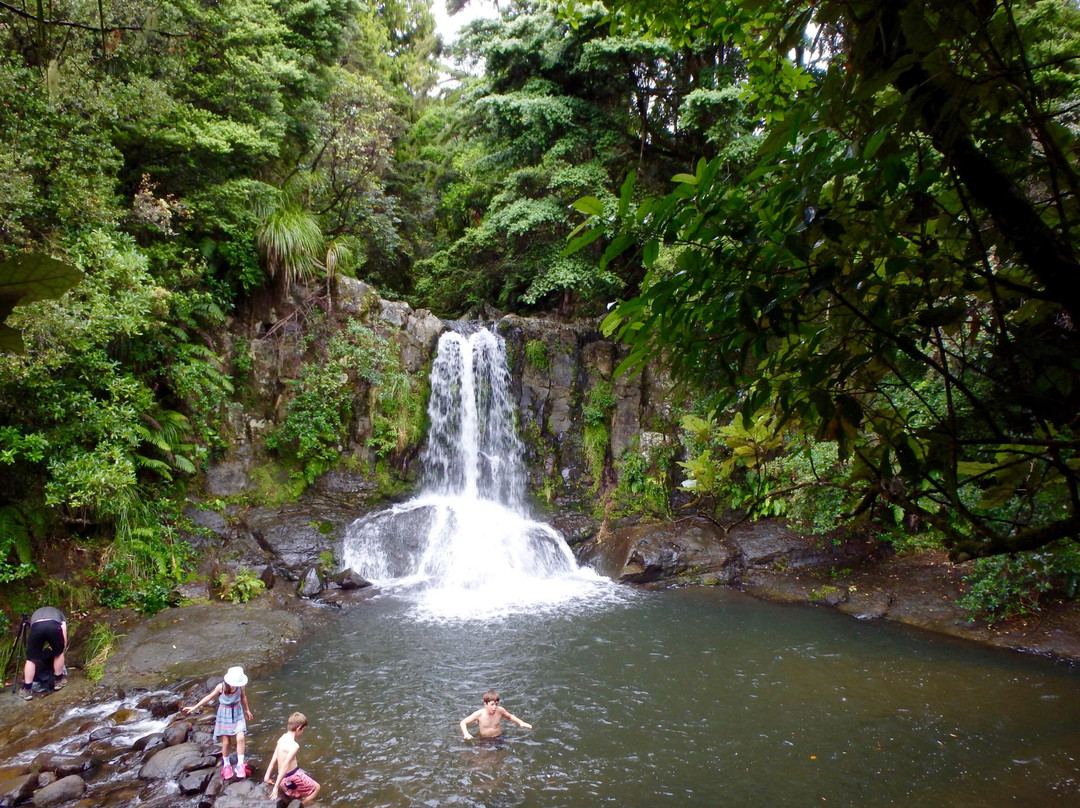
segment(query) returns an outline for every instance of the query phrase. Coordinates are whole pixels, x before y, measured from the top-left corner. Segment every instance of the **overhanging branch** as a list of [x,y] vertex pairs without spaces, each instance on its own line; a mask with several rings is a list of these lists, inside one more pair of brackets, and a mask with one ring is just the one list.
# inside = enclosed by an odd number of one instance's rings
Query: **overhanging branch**
[[[145,28],[141,26],[113,25],[93,25],[67,20],[61,20],[47,19],[0,0],[0,8],[9,11],[15,15],[42,25],[72,28],[99,33],[118,30],[122,31],[145,32]],[[190,34],[178,34],[154,29],[153,33],[172,38],[182,38],[190,36]]]

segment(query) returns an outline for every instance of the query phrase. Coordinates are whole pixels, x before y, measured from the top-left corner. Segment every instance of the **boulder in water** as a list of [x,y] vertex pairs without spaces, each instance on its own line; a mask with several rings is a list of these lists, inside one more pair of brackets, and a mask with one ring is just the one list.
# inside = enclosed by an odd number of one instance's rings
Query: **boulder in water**
[[48,785],[34,793],[32,802],[36,808],[47,808],[77,799],[83,796],[87,787],[81,777],[73,774],[58,780]]
[[331,582],[346,590],[361,589],[372,586],[372,583],[358,574],[351,567],[337,573],[329,578]]
[[184,771],[188,765],[200,761],[204,757],[201,749],[193,743],[184,743],[176,746],[164,748],[159,751],[144,764],[140,770],[139,777],[144,780],[165,779],[170,779],[174,778]]
[[34,774],[25,774],[0,782],[0,806],[16,805],[29,799],[35,789],[37,780]]
[[31,764],[31,771],[55,773],[59,779],[74,774],[80,774],[93,766],[92,759],[83,756],[59,754],[47,752],[41,752],[36,756]]
[[178,784],[181,793],[186,794],[193,794],[203,792],[213,776],[216,769],[212,767],[191,771],[185,774],[179,779]]
[[324,587],[318,571],[315,567],[308,567],[301,578],[297,588],[297,594],[303,598],[312,598],[316,597],[323,591]]
[[163,740],[166,746],[176,746],[187,741],[193,725],[189,722],[178,722],[166,728],[163,733]]
[[726,574],[734,579],[737,555],[719,527],[706,519],[693,518],[670,523],[639,525],[611,532],[588,543],[580,554],[580,560],[593,566],[597,571],[626,583],[647,584],[688,575],[709,575],[721,581]]

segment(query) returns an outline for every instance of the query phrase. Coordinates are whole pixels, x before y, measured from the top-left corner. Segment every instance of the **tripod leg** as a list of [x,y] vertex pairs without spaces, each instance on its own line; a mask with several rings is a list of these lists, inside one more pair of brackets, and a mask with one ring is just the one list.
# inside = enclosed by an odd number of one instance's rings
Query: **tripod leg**
[[28,624],[24,621],[20,627],[20,629],[12,648],[11,658],[14,664],[13,676],[12,693],[16,695],[22,678],[27,654],[28,630]]
[[13,680],[12,693],[17,693],[18,677],[18,659],[20,646],[22,627],[20,626],[19,630],[14,639],[7,655],[4,660],[4,669],[0,674],[5,682],[9,665],[13,668]]

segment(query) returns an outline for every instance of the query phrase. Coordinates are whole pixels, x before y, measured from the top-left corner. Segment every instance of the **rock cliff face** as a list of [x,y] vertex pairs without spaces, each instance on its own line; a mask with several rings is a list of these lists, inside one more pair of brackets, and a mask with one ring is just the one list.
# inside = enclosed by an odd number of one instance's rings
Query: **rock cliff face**
[[[442,321],[425,310],[413,310],[408,304],[381,299],[370,285],[340,277],[331,298],[318,298],[302,291],[294,292],[296,311],[282,317],[272,306],[254,304],[232,323],[229,334],[233,363],[247,367],[246,382],[228,416],[229,446],[223,457],[208,470],[202,495],[207,500],[226,501],[225,517],[194,507],[189,514],[210,533],[232,541],[238,562],[253,566],[268,552],[276,573],[297,580],[321,553],[332,552],[345,526],[364,512],[411,492],[416,476],[415,463],[423,438],[380,460],[371,447],[374,431],[369,384],[342,373],[342,384],[353,387],[351,418],[337,448],[341,460],[334,469],[317,477],[298,499],[290,495],[297,471],[267,446],[267,437],[284,422],[306,364],[320,361],[299,315],[319,308],[319,322],[358,320],[393,343],[405,372],[425,386],[438,339],[444,330],[472,325]],[[513,381],[535,509],[562,530],[572,545],[596,536],[605,513],[603,493],[614,489],[622,457],[674,442],[675,428],[667,399],[671,383],[652,369],[639,376],[614,375],[622,354],[616,345],[602,338],[595,323],[559,324],[540,319],[501,315],[484,324],[505,338]]]

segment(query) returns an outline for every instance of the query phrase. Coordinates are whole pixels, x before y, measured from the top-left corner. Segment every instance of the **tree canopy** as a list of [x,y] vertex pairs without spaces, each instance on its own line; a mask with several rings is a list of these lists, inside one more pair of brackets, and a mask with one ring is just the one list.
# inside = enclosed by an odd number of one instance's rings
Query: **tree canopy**
[[[736,461],[783,457],[825,492],[831,524],[867,515],[941,533],[957,559],[1061,546],[1080,530],[1078,291],[1080,12],[1070,0],[947,3],[936,0],[611,0],[605,3],[517,0],[467,27],[450,53],[476,73],[450,70],[427,3],[416,0],[231,0],[148,4],[57,0],[49,5],[0,3],[0,268],[15,269],[0,325],[0,357],[0,582],[30,574],[30,544],[63,535],[116,537],[101,573],[132,584],[125,603],[157,606],[186,561],[174,538],[184,480],[226,450],[225,419],[236,402],[243,361],[228,363],[227,317],[257,297],[299,318],[290,288],[307,283],[314,325],[334,275],[352,275],[445,317],[496,309],[600,318],[629,353],[626,369],[662,361],[698,402],[685,422],[683,466],[699,492],[728,483]],[[332,466],[352,401],[337,390],[342,375],[312,364],[296,378],[295,400],[269,450],[294,455],[306,482]],[[371,333],[341,330],[311,352],[388,387],[371,405],[381,458],[415,438],[419,394]],[[20,274],[34,262],[44,269],[49,296]],[[611,409],[590,404],[593,431],[602,432]],[[606,442],[589,459],[603,472]]]
[[661,351],[679,375],[694,382],[720,402],[735,399],[745,415],[772,409],[789,426],[838,442],[849,462],[848,487],[860,493],[859,513],[881,500],[942,531],[957,558],[1034,549],[1077,534],[1080,524],[1077,317],[1077,98],[1079,13],[1071,3],[1049,0],[1028,3],[850,2],[647,3],[630,0],[610,4],[614,29],[629,25],[683,42],[735,42],[749,66],[743,92],[758,108],[763,141],[751,169],[733,172],[722,157],[708,154],[676,177],[667,196],[624,200],[632,214],[621,219],[600,212],[589,221],[588,239],[609,231],[608,263],[634,246],[647,271],[640,294],[622,301],[607,320],[607,329],[632,345],[631,366]]
[[0,257],[11,298],[3,308],[5,348],[23,344],[23,353],[0,352],[0,582],[30,574],[32,540],[47,544],[64,535],[116,539],[105,558],[109,580],[118,585],[115,603],[159,608],[184,564],[184,546],[173,542],[184,480],[225,448],[224,417],[235,388],[220,333],[224,318],[256,290],[304,277],[355,271],[380,250],[393,250],[396,200],[387,190],[395,141],[438,74],[432,16],[426,4],[354,0],[109,3],[63,0],[51,4],[0,4]]

